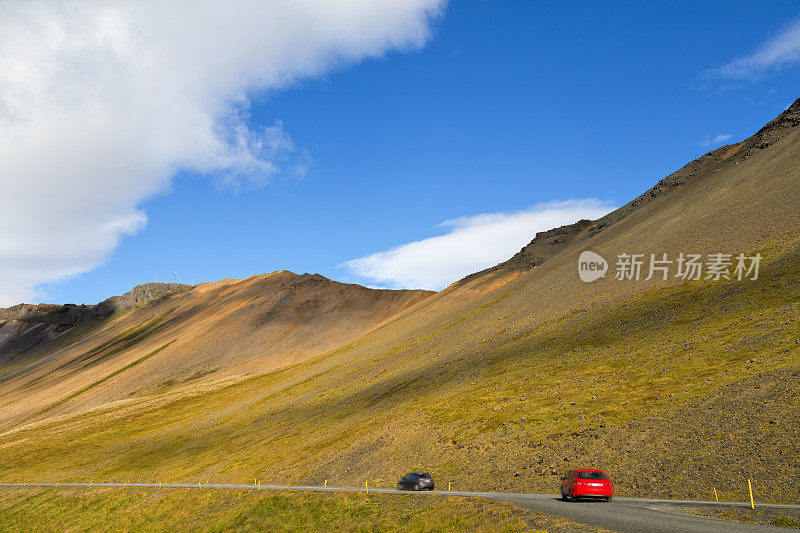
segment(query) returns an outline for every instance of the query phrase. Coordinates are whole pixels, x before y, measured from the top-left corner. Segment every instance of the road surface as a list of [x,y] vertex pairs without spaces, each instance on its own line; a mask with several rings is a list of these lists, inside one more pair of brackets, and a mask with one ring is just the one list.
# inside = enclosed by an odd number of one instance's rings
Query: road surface
[[[785,528],[753,525],[692,515],[678,510],[677,505],[732,505],[750,507],[748,503],[630,498],[615,498],[613,502],[563,502],[557,495],[512,493],[451,491],[430,491],[412,492],[381,488],[369,488],[368,493],[395,494],[405,494],[419,496],[448,496],[477,497],[510,503],[547,514],[561,516],[577,522],[620,532],[642,532],[659,533],[688,532],[706,533],[751,531],[758,532],[787,532]],[[232,484],[180,483],[103,483],[85,482],[81,483],[0,483],[0,488],[39,487],[56,487],[99,488],[104,487],[226,489],[253,490],[293,490],[339,492],[365,492],[366,488],[344,487]],[[782,504],[760,504],[755,507],[800,510],[800,505]]]

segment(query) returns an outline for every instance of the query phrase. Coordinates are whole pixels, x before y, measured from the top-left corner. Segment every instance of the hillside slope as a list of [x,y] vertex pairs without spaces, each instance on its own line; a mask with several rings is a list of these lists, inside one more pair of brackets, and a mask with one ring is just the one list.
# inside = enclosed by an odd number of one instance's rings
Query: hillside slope
[[[38,320],[38,324],[7,340],[5,346],[17,346],[37,328],[59,329],[70,315],[76,331],[20,354],[3,349],[0,370],[0,429],[67,412],[74,412],[180,385],[207,388],[209,383],[236,380],[245,375],[281,368],[328,350],[365,332],[387,318],[427,297],[429,292],[376,290],[334,282],[319,275],[299,275],[283,271],[242,280],[230,280],[193,287],[182,286],[158,291],[158,297],[138,298],[138,305],[120,305],[132,298],[118,297],[82,311],[74,306],[36,308],[5,324],[5,328],[17,322]],[[104,311],[109,302],[116,303],[121,311],[115,314]],[[129,293],[139,295],[154,292],[143,286]]]
[[35,305],[21,304],[8,308],[0,308],[0,364],[8,365],[26,354],[36,350],[45,348],[48,343],[65,335],[76,328],[147,304],[169,295],[188,291],[192,286],[173,283],[151,283],[138,286],[121,296],[111,297],[96,305],[75,304],[57,305],[41,304]]
[[[401,311],[368,332],[293,365],[217,388],[193,389],[176,385],[137,393],[135,401],[103,403],[79,416],[47,417],[25,428],[13,423],[0,438],[0,457],[10,478],[142,480],[267,480],[272,481],[391,485],[403,471],[422,467],[457,488],[555,492],[558,475],[571,465],[592,464],[609,469],[621,494],[709,497],[709,487],[716,487],[723,497],[743,498],[747,478],[752,478],[759,499],[790,500],[798,499],[800,407],[800,182],[800,100],[749,140],[708,153],[621,209],[596,222],[581,223],[569,238],[542,247],[541,261],[524,259],[465,281]],[[665,254],[674,259],[681,253],[762,254],[758,280],[663,279],[614,280],[614,260],[619,254]],[[583,249],[597,252],[612,263],[607,277],[583,284],[577,276],[578,256]],[[4,411],[28,401],[29,395],[20,389],[0,395]],[[185,332],[203,319],[203,299],[185,320]],[[175,338],[166,334],[150,345],[153,350]]]

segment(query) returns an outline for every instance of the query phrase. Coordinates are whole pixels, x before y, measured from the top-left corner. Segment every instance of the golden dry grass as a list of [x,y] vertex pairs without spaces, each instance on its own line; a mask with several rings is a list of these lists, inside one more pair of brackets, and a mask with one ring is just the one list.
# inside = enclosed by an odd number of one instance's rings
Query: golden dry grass
[[179,489],[159,491],[127,489],[123,490],[53,490],[17,489],[0,491],[0,531],[150,531],[154,532],[195,531],[309,531],[388,532],[400,530],[416,532],[444,532],[593,531],[600,530],[502,503],[477,499],[351,494],[327,494],[296,492],[266,492],[218,490],[203,491]]

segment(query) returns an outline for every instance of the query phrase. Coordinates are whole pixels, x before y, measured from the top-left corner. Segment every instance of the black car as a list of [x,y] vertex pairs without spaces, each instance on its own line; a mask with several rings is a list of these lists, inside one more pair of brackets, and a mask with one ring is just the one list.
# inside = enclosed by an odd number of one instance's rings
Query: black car
[[417,491],[425,489],[428,490],[433,490],[435,486],[433,479],[428,473],[408,473],[398,481],[397,490],[412,490]]

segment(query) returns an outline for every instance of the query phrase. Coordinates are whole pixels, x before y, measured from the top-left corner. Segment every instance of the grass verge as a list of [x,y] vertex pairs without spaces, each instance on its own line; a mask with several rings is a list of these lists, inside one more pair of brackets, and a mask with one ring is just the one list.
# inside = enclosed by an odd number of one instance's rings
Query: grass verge
[[64,490],[13,489],[0,491],[0,531],[165,531],[330,531],[375,532],[404,530],[414,532],[487,531],[599,531],[570,521],[546,515],[504,503],[473,499],[428,497],[408,495],[325,494],[297,492],[272,492],[212,490],[205,491],[178,489],[156,491],[132,489]]

